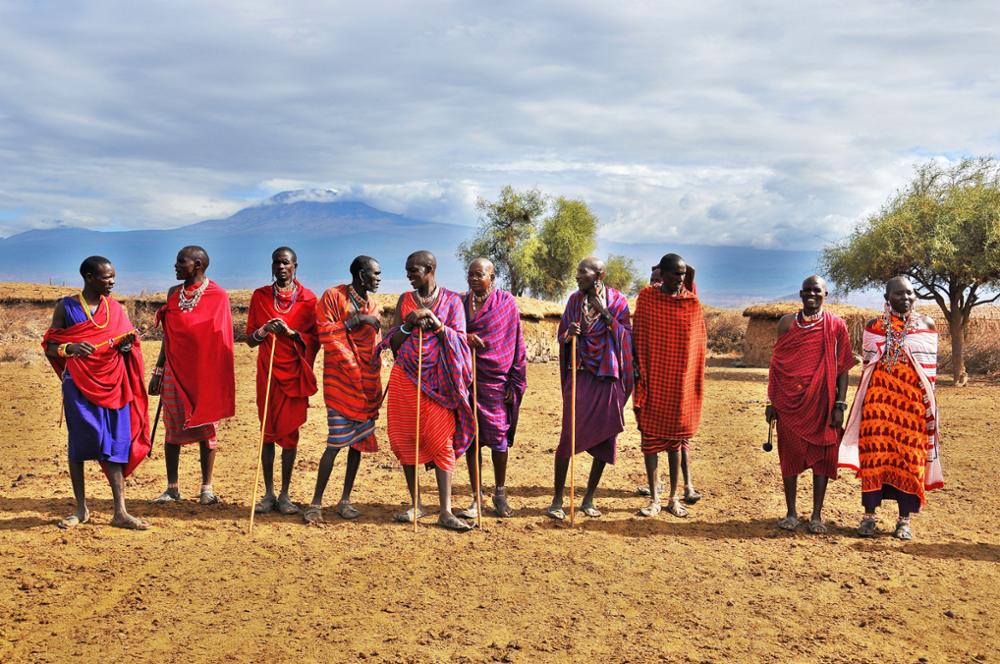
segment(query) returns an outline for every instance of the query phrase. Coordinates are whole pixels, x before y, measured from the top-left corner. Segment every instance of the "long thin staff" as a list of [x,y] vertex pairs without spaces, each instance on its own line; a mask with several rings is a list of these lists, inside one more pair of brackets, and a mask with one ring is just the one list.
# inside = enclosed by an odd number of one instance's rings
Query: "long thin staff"
[[149,455],[151,455],[153,450],[153,446],[155,442],[155,438],[157,427],[161,417],[162,407],[162,397],[158,398],[158,403],[154,419],[154,421],[150,438],[150,448]]
[[265,435],[265,430],[269,404],[269,398],[273,368],[274,357],[277,340],[272,331],[271,336],[271,350],[270,355],[263,413],[261,417],[261,422],[260,435],[257,458],[257,464],[255,477],[250,504],[250,519],[248,535],[252,537],[255,511],[257,490],[260,479],[262,460],[262,453]]
[[570,522],[571,526],[575,525],[575,460],[576,438],[576,403],[577,347],[577,338],[574,334],[571,338],[571,420],[570,445],[571,449],[570,468]]
[[413,514],[413,529],[415,533],[417,529],[419,497],[419,461],[420,439],[420,417],[422,385],[422,365],[423,345],[422,341],[423,333],[422,327],[418,327],[418,367],[417,384],[416,407],[416,419],[414,473]]
[[476,498],[477,508],[477,527],[481,529],[482,505],[481,463],[480,452],[480,438],[478,416],[478,398],[476,364],[476,351],[472,349],[473,399],[474,439],[475,463],[475,469],[477,492]]

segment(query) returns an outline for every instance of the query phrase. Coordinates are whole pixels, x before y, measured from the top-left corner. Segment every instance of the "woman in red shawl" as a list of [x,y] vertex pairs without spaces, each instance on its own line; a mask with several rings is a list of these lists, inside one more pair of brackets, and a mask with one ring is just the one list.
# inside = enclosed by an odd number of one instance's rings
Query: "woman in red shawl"
[[76,503],[76,513],[58,522],[59,527],[68,528],[87,522],[90,515],[85,496],[84,460],[99,460],[111,486],[114,502],[113,526],[144,531],[150,524],[127,513],[124,497],[124,480],[149,453],[150,446],[146,392],[143,383],[143,361],[135,331],[121,305],[109,297],[115,283],[116,272],[109,260],[99,256],[90,256],[79,267],[84,280],[84,288],[78,295],[65,297],[57,303],[50,328],[43,339],[43,349],[61,381],[68,434],[69,469]]
[[[307,420],[308,398],[319,390],[312,367],[318,350],[315,313],[316,296],[296,280],[297,256],[290,247],[280,247],[272,253],[273,284],[255,289],[250,302],[246,331],[248,344],[251,348],[258,347],[256,391],[259,418],[264,420],[268,372],[273,344],[275,343],[272,382],[266,416],[264,442],[261,458],[266,492],[255,507],[257,514],[276,510],[287,515],[298,513],[299,509],[291,500],[288,493],[297,450],[300,428]],[[275,496],[273,482],[275,444],[282,448],[281,494]]]

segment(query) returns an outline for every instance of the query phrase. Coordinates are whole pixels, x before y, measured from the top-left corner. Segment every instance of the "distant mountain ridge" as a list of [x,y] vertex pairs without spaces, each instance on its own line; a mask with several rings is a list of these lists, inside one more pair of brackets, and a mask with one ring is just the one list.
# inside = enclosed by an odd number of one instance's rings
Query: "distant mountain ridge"
[[[117,265],[120,292],[161,291],[174,283],[173,266],[177,250],[187,244],[202,244],[212,257],[208,275],[226,288],[254,288],[270,281],[270,252],[285,244],[298,253],[300,280],[315,291],[349,280],[348,265],[357,254],[373,255],[383,265],[383,292],[400,292],[409,288],[402,270],[407,255],[418,249],[429,249],[439,258],[438,281],[453,290],[465,290],[464,269],[454,255],[458,244],[473,235],[472,227],[426,221],[380,210],[362,202],[341,200],[338,192],[321,190],[285,191],[223,219],[208,220],[170,230],[97,231],[68,227],[29,231],[0,240],[0,280],[65,283],[75,285],[80,279],[76,269],[84,257],[94,254],[105,255]],[[802,278],[817,271],[818,252],[692,245],[610,242],[598,241],[598,255],[623,254],[634,259],[644,276],[663,253],[678,252],[697,268],[699,292],[704,302],[717,306],[737,306],[780,299],[797,290]]]

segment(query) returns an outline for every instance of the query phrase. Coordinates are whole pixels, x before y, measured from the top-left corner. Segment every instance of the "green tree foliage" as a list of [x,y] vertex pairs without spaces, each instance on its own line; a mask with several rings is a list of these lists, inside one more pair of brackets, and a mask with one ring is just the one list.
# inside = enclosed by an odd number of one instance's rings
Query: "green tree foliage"
[[529,283],[532,292],[541,299],[559,300],[572,285],[578,263],[593,252],[596,244],[597,218],[584,202],[561,197],[556,199],[553,212],[543,223],[538,235],[528,248],[533,267]]
[[508,185],[501,190],[498,200],[490,201],[481,198],[476,202],[480,215],[480,224],[476,236],[469,242],[461,243],[456,254],[467,266],[475,257],[486,256],[494,263],[498,279],[515,295],[524,295],[533,265],[531,258],[531,240],[537,235],[541,218],[547,208],[546,197],[538,190],[517,191]]
[[605,283],[615,289],[629,296],[635,295],[641,287],[638,283],[645,281],[644,285],[648,285],[648,279],[644,279],[637,268],[634,260],[623,255],[610,254],[606,262],[606,272]]
[[901,274],[910,277],[920,298],[937,302],[947,321],[951,335],[954,381],[960,385],[966,382],[964,351],[970,315],[974,307],[995,301],[1000,295],[993,294],[1000,285],[1000,166],[994,158],[965,159],[948,167],[935,160],[919,166],[910,185],[898,192],[877,212],[860,224],[846,241],[825,249],[823,261],[827,273],[841,290],[847,291],[882,285],[891,277]]

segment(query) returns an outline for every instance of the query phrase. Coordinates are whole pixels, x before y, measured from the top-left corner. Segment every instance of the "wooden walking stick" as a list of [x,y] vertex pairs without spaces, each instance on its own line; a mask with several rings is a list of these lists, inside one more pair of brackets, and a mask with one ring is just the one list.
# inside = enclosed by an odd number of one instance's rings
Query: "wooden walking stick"
[[250,504],[250,519],[248,535],[252,537],[256,503],[257,490],[261,474],[262,458],[262,453],[265,436],[265,430],[269,404],[269,397],[271,385],[274,358],[277,341],[273,332],[271,334],[271,347],[263,413],[261,419],[260,435],[257,458],[257,464],[254,482]]
[[476,351],[472,349],[473,402],[474,436],[475,466],[475,471],[477,490],[476,500],[477,508],[477,527],[481,529],[482,505],[482,487],[481,476],[480,439],[478,417],[478,399],[476,361]]
[[422,379],[423,331],[422,327],[418,327],[418,367],[417,384],[416,407],[416,419],[414,473],[413,514],[413,529],[415,533],[417,529],[419,496],[419,460],[420,438],[420,417],[422,385]]
[[570,468],[570,522],[571,526],[575,525],[575,460],[576,438],[576,390],[577,356],[576,352],[577,344],[577,335],[572,335],[571,340],[571,417],[570,445],[571,449]]
[[152,429],[150,439],[150,448],[149,455],[151,455],[153,450],[153,446],[155,442],[155,436],[157,428],[159,422],[161,417],[162,407],[162,397],[158,398],[158,403],[155,415]]

